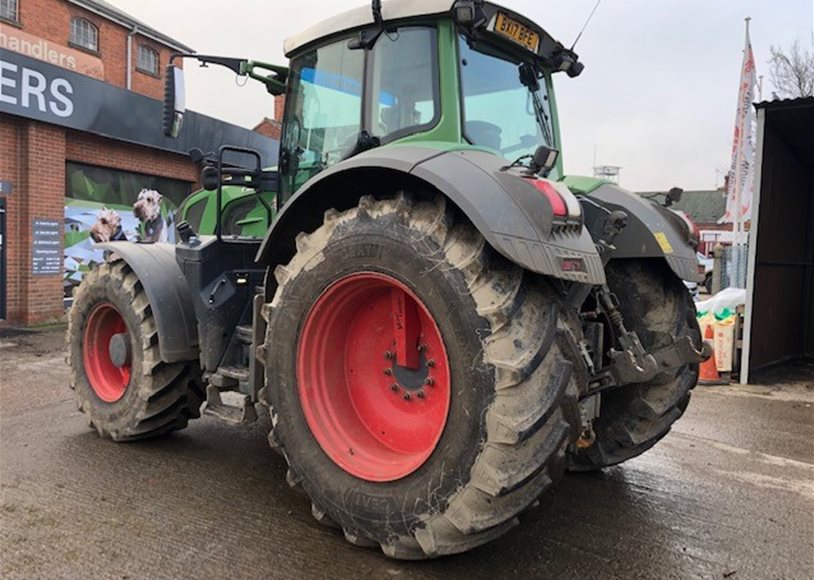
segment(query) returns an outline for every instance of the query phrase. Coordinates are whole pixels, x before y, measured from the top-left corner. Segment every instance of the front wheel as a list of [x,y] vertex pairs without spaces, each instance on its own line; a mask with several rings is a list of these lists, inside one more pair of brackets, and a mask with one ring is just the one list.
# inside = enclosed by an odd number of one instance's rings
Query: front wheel
[[69,348],[70,385],[74,392],[78,408],[86,415],[88,424],[102,436],[118,441],[135,440],[158,436],[186,427],[189,419],[199,417],[204,394],[198,360],[167,364],[161,361],[156,326],[151,305],[138,277],[123,259],[114,259],[99,265],[86,275],[76,292],[70,313],[66,340]]
[[578,432],[577,386],[563,349],[569,347],[567,333],[558,332],[558,301],[545,281],[494,255],[471,224],[456,220],[440,197],[417,202],[401,195],[384,201],[365,196],[357,207],[341,213],[329,210],[320,229],[297,237],[297,253],[288,265],[275,269],[278,286],[272,302],[264,310],[269,324],[265,348],[268,381],[265,393],[272,417],[271,443],[288,459],[290,484],[301,484],[312,500],[312,512],[321,521],[339,526],[352,544],[381,547],[389,557],[416,559],[461,552],[500,536],[517,522],[516,516],[563,475],[566,449]]

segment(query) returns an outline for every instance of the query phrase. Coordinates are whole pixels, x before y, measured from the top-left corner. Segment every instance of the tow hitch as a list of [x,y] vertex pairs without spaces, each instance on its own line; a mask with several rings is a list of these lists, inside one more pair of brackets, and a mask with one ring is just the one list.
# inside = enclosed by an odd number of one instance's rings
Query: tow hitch
[[[678,368],[686,364],[701,362],[708,359],[712,354],[710,345],[704,342],[700,350],[696,349],[689,337],[672,338],[672,343],[650,353],[646,350],[635,332],[626,328],[617,297],[606,284],[597,287],[574,286],[569,295],[569,301],[577,306],[581,305],[590,293],[594,292],[597,306],[607,318],[619,348],[611,348],[608,352],[609,364],[603,367],[601,353],[604,352],[601,331],[585,331],[593,344],[582,345],[583,355],[589,370],[588,388],[580,399],[585,401],[606,390],[632,384],[648,382],[659,373]],[[627,215],[621,211],[608,212],[601,235],[595,244],[605,266],[608,262],[614,239],[627,226]],[[588,407],[598,407],[598,401],[594,400]],[[590,357],[591,350],[600,356]],[[590,326],[602,327],[595,323],[586,323]]]

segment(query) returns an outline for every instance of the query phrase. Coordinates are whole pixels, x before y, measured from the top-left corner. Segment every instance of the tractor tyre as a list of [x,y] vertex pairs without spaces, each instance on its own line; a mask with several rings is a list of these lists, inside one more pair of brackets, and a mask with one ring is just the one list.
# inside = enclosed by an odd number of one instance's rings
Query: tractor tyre
[[[674,422],[684,413],[698,379],[698,364],[694,363],[660,374],[647,383],[627,385],[601,394],[600,416],[594,421],[595,441],[590,447],[570,450],[569,469],[576,471],[594,470],[618,464],[641,454],[650,448],[669,432]],[[637,333],[644,348],[649,352],[670,344],[673,337],[690,336],[696,348],[701,348],[701,337],[693,301],[682,281],[672,272],[663,260],[618,260],[610,263],[606,270],[609,288],[616,294],[627,328]]]
[[270,444],[287,458],[289,485],[301,485],[312,501],[312,513],[320,522],[343,529],[346,539],[357,546],[380,547],[387,556],[402,559],[423,559],[466,551],[502,535],[518,522],[517,516],[564,474],[567,448],[576,439],[579,428],[577,377],[564,351],[574,349],[574,331],[560,321],[558,297],[543,278],[527,272],[494,253],[474,227],[447,208],[442,196],[419,199],[402,194],[381,201],[365,195],[356,207],[343,212],[329,210],[317,231],[297,235],[297,252],[289,263],[274,270],[277,286],[272,302],[263,309],[269,326],[265,348],[267,383],[264,395],[271,414]]
[[70,382],[79,410],[85,414],[89,425],[101,435],[120,442],[155,437],[186,427],[189,419],[199,417],[201,404],[205,396],[198,360],[166,364],[160,358],[156,325],[148,298],[138,278],[125,261],[115,259],[101,264],[89,271],[76,291],[70,312],[66,339],[69,351]]

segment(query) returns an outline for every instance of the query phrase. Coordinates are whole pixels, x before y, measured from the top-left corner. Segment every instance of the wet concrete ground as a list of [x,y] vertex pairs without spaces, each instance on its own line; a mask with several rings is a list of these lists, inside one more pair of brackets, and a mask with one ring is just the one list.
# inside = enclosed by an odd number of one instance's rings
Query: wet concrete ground
[[814,380],[783,388],[777,385],[748,388],[699,387],[687,413],[663,442],[644,456],[600,474],[569,475],[514,532],[492,544],[463,555],[429,562],[405,563],[389,560],[376,551],[355,548],[311,518],[308,500],[285,484],[284,461],[267,448],[265,421],[248,429],[222,425],[208,417],[193,423],[189,429],[162,440],[122,445],[104,441],[88,430],[72,402],[62,350],[62,328],[32,334],[6,335],[0,342],[0,575],[4,578],[474,578],[661,578],[805,579],[814,577]]

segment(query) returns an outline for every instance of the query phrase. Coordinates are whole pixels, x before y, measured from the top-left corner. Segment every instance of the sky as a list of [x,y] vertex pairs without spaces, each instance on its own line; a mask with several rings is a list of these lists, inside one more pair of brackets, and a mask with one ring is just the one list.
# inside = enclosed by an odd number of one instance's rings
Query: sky
[[[676,185],[686,190],[711,189],[721,184],[729,163],[744,39],[744,17],[751,16],[751,37],[758,75],[764,75],[763,99],[772,98],[767,63],[772,45],[787,47],[796,39],[808,44],[814,41],[814,0],[603,0],[575,50],[586,67],[581,76],[573,80],[561,73],[555,76],[566,174],[591,175],[593,165],[621,165],[620,185],[635,191],[665,191]],[[355,0],[198,0],[108,0],[127,12],[201,53],[249,58],[286,65],[282,49],[284,39],[316,22],[366,2]],[[219,67],[199,68],[187,65],[187,108],[250,128],[274,112],[271,98],[257,82],[240,87],[232,73]],[[497,0],[533,20],[566,45],[573,42],[595,4],[595,0]]]

